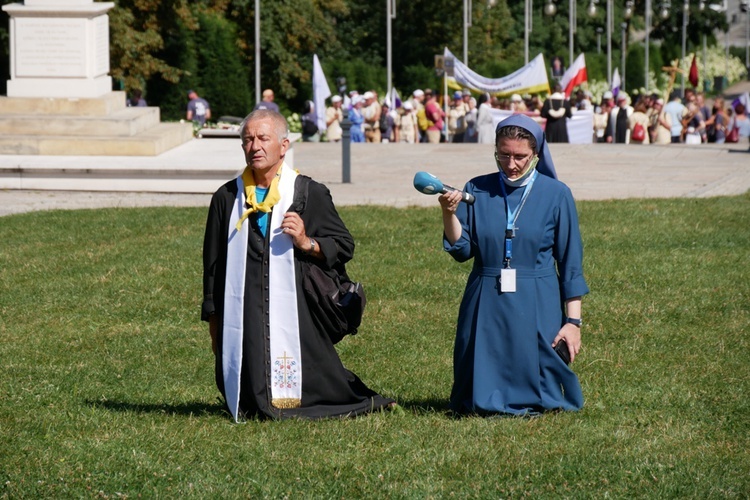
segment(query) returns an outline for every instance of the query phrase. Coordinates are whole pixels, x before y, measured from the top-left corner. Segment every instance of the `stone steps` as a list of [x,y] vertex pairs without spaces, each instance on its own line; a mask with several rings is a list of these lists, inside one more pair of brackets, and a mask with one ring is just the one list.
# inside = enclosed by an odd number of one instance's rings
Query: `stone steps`
[[99,98],[16,98],[0,97],[0,154],[4,155],[105,156],[154,156],[191,140],[193,136],[192,124],[186,123],[161,123],[159,107],[127,107],[125,92],[111,92]]
[[120,110],[110,115],[102,116],[67,116],[40,114],[19,114],[0,117],[0,135],[12,135],[23,136],[28,135],[61,136],[133,136],[148,129],[160,124],[160,110],[156,107],[133,107]]
[[87,116],[101,116],[108,115],[126,108],[126,93],[117,91],[113,91],[96,98],[48,98],[10,97],[0,96],[0,116],[22,114],[20,115],[33,114]]
[[154,126],[132,135],[0,135],[0,155],[40,155],[63,156],[155,156],[191,140],[193,136],[193,130],[191,124],[179,123],[159,123]]

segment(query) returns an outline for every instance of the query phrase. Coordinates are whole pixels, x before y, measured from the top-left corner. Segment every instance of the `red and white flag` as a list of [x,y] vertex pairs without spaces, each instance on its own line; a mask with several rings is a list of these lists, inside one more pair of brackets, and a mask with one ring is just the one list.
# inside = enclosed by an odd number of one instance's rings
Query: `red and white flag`
[[582,52],[567,70],[561,78],[560,83],[564,90],[567,99],[569,98],[574,88],[584,82],[588,81],[587,76],[587,72],[584,55]]

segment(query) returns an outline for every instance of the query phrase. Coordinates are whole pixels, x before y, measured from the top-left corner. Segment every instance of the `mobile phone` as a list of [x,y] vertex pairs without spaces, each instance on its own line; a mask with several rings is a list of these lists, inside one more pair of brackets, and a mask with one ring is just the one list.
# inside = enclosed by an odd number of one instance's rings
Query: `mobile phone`
[[570,357],[570,353],[568,347],[568,345],[564,339],[561,339],[554,348],[555,351],[565,363],[567,365],[569,365],[571,360]]

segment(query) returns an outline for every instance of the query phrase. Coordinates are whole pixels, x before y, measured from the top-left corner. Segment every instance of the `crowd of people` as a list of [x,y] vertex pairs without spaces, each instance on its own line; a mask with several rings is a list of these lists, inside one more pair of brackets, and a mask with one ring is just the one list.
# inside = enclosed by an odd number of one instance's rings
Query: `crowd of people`
[[704,94],[687,88],[683,96],[676,90],[670,94],[669,102],[665,102],[658,94],[644,95],[632,102],[627,94],[621,92],[615,96],[610,92],[606,92],[594,114],[594,128],[597,142],[647,144],[663,144],[678,143],[691,144],[737,142],[746,141],[750,134],[750,124],[744,104],[727,105],[723,97],[716,97],[709,106]]
[[392,106],[386,99],[378,99],[377,91],[371,90],[360,95],[357,91],[350,92],[346,99],[336,95],[331,98],[331,104],[326,110],[326,140],[337,143],[342,137],[342,124],[344,117],[343,109],[348,109],[348,118],[351,123],[350,133],[352,142],[403,142],[407,143],[472,142],[479,142],[480,119],[484,118],[492,129],[490,135],[494,136],[491,116],[482,117],[480,111],[482,105],[487,99],[476,100],[468,89],[454,92],[447,113],[438,101],[438,95],[430,89],[416,89],[410,99],[400,102],[400,106]]
[[[677,90],[672,92],[667,103],[658,93],[644,94],[633,99],[625,92],[605,91],[597,104],[590,91],[580,88],[568,99],[557,83],[546,100],[536,95],[513,94],[508,98],[499,98],[483,92],[476,99],[468,88],[440,99],[432,89],[414,90],[410,98],[391,106],[387,99],[379,99],[376,91],[372,90],[360,94],[354,90],[346,96],[333,95],[325,112],[325,130],[319,129],[317,112],[312,101],[306,101],[301,120],[302,140],[306,142],[340,142],[343,132],[344,109],[348,110],[351,142],[460,143],[495,143],[495,129],[492,109],[503,110],[530,116],[542,125],[548,143],[569,143],[567,123],[578,111],[585,110],[593,114],[592,142],[635,144],[705,143],[746,142],[750,136],[750,120],[746,104],[741,102],[727,103],[723,97],[716,97],[709,103],[704,94],[688,87],[682,96]],[[208,102],[191,89],[185,117],[202,127],[212,117]],[[254,109],[267,109],[279,112],[272,89],[266,89]],[[135,91],[128,100],[129,106],[145,106],[146,102]]]
[[[750,137],[750,125],[745,104],[728,105],[722,97],[716,97],[710,107],[703,94],[687,88],[683,97],[675,90],[667,103],[656,93],[643,95],[634,100],[624,91],[616,92],[606,91],[598,103],[594,102],[592,93],[580,88],[568,99],[557,84],[546,100],[537,96],[513,94],[508,98],[500,98],[484,93],[475,98],[467,88],[444,97],[448,104],[445,108],[431,89],[418,89],[397,107],[392,107],[373,90],[360,94],[353,92],[345,99],[335,94],[325,112],[326,121],[325,140],[338,143],[342,137],[343,108],[348,108],[352,142],[377,142],[436,143],[441,142],[490,144],[494,142],[494,123],[491,110],[496,109],[525,114],[542,122],[547,142],[568,142],[567,121],[578,111],[587,110],[593,114],[592,142],[637,144],[706,143],[740,142]],[[313,140],[321,140],[321,133]]]

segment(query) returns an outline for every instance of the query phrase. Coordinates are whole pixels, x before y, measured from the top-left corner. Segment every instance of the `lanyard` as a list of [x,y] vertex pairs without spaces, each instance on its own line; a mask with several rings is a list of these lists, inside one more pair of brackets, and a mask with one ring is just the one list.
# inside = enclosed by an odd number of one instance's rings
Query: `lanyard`
[[500,178],[500,184],[503,196],[505,201],[507,222],[505,234],[505,267],[510,269],[510,263],[512,256],[512,240],[515,236],[515,223],[526,201],[539,172],[535,170],[531,175],[529,181],[524,188],[521,200],[515,210],[511,210],[504,181],[501,173]]

